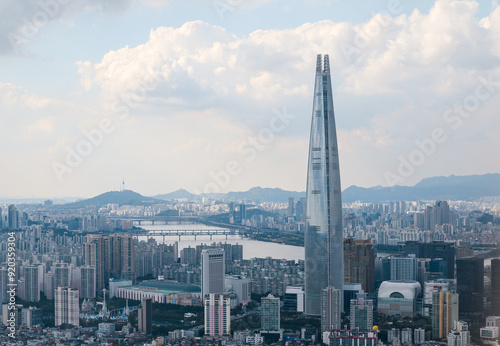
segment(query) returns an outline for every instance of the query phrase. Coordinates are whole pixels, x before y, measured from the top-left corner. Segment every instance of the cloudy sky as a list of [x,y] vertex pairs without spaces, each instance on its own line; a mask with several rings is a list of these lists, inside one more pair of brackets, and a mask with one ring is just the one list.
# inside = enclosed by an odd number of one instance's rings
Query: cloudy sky
[[1,144],[0,197],[87,197],[118,188],[124,176],[128,188],[149,196],[184,188],[192,192],[245,190],[255,186],[305,190],[306,171],[316,54],[330,54],[343,186],[412,185],[430,176],[500,173],[500,7],[492,1],[417,0],[350,0],[43,0],[5,0],[0,3],[0,98]]

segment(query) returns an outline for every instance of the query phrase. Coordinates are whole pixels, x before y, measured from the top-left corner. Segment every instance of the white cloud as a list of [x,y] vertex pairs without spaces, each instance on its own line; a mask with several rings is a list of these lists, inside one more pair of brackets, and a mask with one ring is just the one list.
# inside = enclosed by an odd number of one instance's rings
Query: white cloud
[[[81,104],[70,104],[29,93],[11,85],[0,85],[0,110],[20,116],[9,116],[7,125],[40,144],[34,152],[23,151],[22,156],[35,157],[38,164],[64,159],[66,146],[73,146],[83,137],[82,130],[94,128],[103,116],[116,120],[116,130],[58,187],[62,192],[80,185],[83,191],[101,191],[124,175],[134,189],[152,194],[181,187],[201,190],[211,178],[210,174],[222,170],[230,160],[237,160],[244,169],[224,190],[241,190],[257,185],[304,190],[314,70],[317,53],[330,53],[341,163],[344,187],[354,184],[362,186],[385,185],[384,171],[397,169],[398,159],[416,149],[415,141],[429,138],[434,128],[443,128],[447,137],[405,183],[413,184],[422,178],[435,175],[500,172],[500,161],[482,157],[485,148],[493,156],[498,156],[500,119],[496,116],[500,101],[498,87],[466,117],[461,118],[461,125],[455,129],[442,115],[475,93],[480,76],[500,81],[499,59],[500,45],[500,9],[495,7],[486,18],[477,18],[477,2],[438,0],[430,12],[390,17],[378,15],[359,25],[322,21],[284,30],[259,30],[243,37],[237,36],[220,27],[199,21],[189,22],[177,28],[162,27],[151,30],[149,37],[143,44],[110,51],[97,62],[79,61],[77,66],[84,97],[98,93],[100,97]],[[240,147],[268,126],[275,110],[284,107],[297,117],[249,162]],[[119,114],[114,114],[117,103],[131,111],[128,118],[120,120]],[[46,177],[55,181],[49,170]],[[346,47],[355,48],[350,55]],[[12,142],[22,146],[19,138]]]

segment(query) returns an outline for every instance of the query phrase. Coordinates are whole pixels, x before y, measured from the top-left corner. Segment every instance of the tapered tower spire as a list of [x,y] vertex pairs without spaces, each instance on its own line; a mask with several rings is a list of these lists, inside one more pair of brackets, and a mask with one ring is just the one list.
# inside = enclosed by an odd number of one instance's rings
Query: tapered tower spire
[[341,193],[338,149],[333,104],[329,59],[328,55],[317,55],[317,62],[310,140],[307,183],[306,200],[305,262],[305,314],[320,315],[321,311],[320,298],[322,289],[332,286],[339,290],[343,291],[343,238]]

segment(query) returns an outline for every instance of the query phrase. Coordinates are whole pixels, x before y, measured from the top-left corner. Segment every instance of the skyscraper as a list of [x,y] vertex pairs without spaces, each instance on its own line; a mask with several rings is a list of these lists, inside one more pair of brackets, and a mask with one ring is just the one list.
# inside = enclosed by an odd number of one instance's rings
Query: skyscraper
[[305,314],[320,315],[321,311],[321,290],[328,286],[332,286],[343,291],[343,237],[341,191],[338,149],[334,116],[332,89],[328,54],[323,57],[318,54],[317,61],[309,153],[306,199],[305,261]]
[[70,324],[74,326],[79,326],[79,291],[68,287],[57,287],[55,291],[55,325],[59,326],[62,324]]
[[201,269],[202,273],[202,298],[211,293],[217,293],[222,294],[224,291],[225,263],[224,254],[224,250],[216,248],[208,249],[202,251]]

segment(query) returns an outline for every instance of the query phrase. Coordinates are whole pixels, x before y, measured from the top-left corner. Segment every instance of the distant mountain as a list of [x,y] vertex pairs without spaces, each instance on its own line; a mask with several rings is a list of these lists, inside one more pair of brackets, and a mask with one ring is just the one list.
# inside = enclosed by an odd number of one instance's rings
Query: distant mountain
[[165,194],[162,194],[154,196],[155,198],[165,200],[186,199],[190,200],[197,199],[197,195],[191,193],[184,189],[180,189],[173,192]]
[[485,174],[481,175],[457,176],[452,175],[448,177],[443,176],[427,178],[412,186],[404,186],[384,187],[378,186],[370,188],[363,188],[355,186],[351,186],[342,192],[342,202],[351,203],[356,201],[374,203],[402,200],[458,200],[473,201],[485,197],[495,197],[500,196],[500,174]]
[[100,207],[104,206],[108,204],[131,205],[142,205],[159,203],[163,203],[165,201],[151,197],[147,197],[133,191],[129,190],[125,190],[123,191],[115,191],[107,192],[92,198],[79,201],[72,203],[68,203],[61,206],[61,207],[66,208],[82,208],[91,206]]
[[254,187],[247,191],[237,192],[222,193],[192,194],[187,191],[182,189],[166,194],[158,195],[154,197],[165,200],[183,199],[194,200],[198,200],[204,197],[219,199],[225,201],[233,201],[237,202],[242,201],[250,201],[258,203],[260,202],[283,203],[288,202],[288,198],[291,197],[298,201],[301,197],[305,197],[305,192],[288,191],[277,188],[270,188]]

